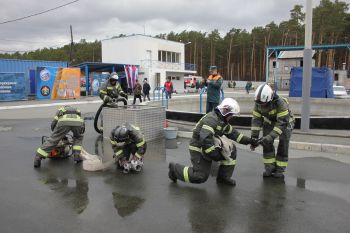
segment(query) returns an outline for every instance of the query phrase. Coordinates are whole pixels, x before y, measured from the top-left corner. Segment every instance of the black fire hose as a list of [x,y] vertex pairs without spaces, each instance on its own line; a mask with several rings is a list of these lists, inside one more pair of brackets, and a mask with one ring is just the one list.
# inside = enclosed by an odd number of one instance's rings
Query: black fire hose
[[94,120],[94,128],[97,133],[102,134],[103,134],[103,129],[98,127],[98,120],[101,112],[104,107],[108,107],[117,108],[118,106],[118,102],[121,102],[125,105],[123,106],[127,106],[127,102],[126,98],[122,97],[117,97],[119,98],[113,98],[111,103],[109,104],[103,103],[99,108],[96,113]]

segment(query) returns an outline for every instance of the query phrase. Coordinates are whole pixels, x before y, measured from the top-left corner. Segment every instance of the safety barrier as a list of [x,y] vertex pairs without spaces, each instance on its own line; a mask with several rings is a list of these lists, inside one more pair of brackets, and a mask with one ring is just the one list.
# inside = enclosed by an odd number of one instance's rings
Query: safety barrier
[[[158,87],[154,89],[153,94],[153,99],[155,102],[156,94],[157,94],[158,100],[159,102],[160,98],[160,92],[162,92],[161,99],[162,97],[162,107],[164,107],[164,91],[166,95],[166,109],[168,109],[168,91],[163,87]],[[157,91],[157,93],[155,92]]]
[[[200,113],[204,112],[202,110],[203,103],[202,105],[202,96],[204,92],[207,92],[207,87],[205,87],[201,89],[200,94]],[[220,90],[221,96],[221,100],[225,99],[224,98],[224,93],[223,89]]]

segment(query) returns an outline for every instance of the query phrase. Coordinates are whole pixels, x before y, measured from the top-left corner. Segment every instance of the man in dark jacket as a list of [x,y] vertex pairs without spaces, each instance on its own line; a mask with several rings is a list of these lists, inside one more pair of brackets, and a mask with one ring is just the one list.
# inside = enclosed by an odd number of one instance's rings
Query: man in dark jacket
[[218,106],[220,102],[220,93],[223,80],[222,76],[217,72],[217,67],[215,66],[211,66],[210,69],[210,75],[207,80],[207,102],[206,113],[210,112]]
[[146,101],[146,96],[149,101],[150,101],[150,97],[149,95],[151,88],[148,82],[147,83],[147,79],[144,80],[143,89],[144,101]]
[[142,103],[142,99],[141,97],[142,91],[142,87],[140,83],[138,81],[137,79],[136,82],[134,89],[134,97],[133,104],[137,103],[136,102],[137,97],[140,101],[140,103]]

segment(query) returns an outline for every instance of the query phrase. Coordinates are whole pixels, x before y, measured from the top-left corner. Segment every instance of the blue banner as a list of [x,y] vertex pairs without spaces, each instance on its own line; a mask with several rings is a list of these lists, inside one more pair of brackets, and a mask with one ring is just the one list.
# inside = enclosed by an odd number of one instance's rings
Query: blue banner
[[53,90],[54,84],[56,78],[56,74],[58,69],[57,67],[37,67],[36,72],[36,98],[39,99],[51,99],[51,95]]
[[24,73],[0,73],[0,101],[7,101],[22,100],[26,100],[27,98],[27,85]]
[[36,81],[35,83],[36,76],[35,78],[36,74],[36,70],[35,69],[31,69],[29,70],[29,74],[30,90],[30,94],[35,95],[36,93]]
[[105,83],[108,76],[108,75],[105,74],[93,73],[89,75],[92,75],[92,83],[91,85],[92,89],[92,93],[91,91],[92,96],[98,96],[99,94],[99,90],[101,86],[104,82]]

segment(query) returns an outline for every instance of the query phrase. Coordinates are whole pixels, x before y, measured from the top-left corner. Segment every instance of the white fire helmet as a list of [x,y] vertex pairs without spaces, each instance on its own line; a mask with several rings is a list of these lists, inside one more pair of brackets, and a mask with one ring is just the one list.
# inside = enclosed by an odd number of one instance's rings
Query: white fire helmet
[[220,112],[222,116],[226,117],[232,115],[239,115],[240,111],[240,107],[237,101],[231,98],[225,98],[217,107],[217,108]]
[[274,93],[272,89],[267,83],[259,85],[255,92],[255,102],[259,104],[265,104],[270,102],[271,101],[272,101]]
[[112,80],[116,80],[117,82],[119,78],[117,73],[116,72],[112,72],[110,76],[111,81]]

